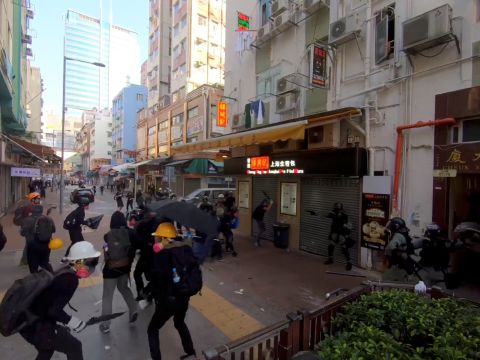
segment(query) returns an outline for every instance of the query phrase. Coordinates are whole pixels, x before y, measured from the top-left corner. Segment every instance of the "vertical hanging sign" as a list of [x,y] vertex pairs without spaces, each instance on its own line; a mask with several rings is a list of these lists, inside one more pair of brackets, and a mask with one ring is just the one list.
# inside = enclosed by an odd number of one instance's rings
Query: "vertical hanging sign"
[[310,50],[310,82],[311,86],[319,88],[327,88],[327,50],[323,47],[313,44]]
[[220,127],[227,127],[227,120],[228,106],[226,102],[220,101],[218,103],[217,126]]
[[240,12],[237,12],[238,15],[237,20],[237,30],[240,31],[247,31],[250,29],[250,25],[249,16],[246,15]]

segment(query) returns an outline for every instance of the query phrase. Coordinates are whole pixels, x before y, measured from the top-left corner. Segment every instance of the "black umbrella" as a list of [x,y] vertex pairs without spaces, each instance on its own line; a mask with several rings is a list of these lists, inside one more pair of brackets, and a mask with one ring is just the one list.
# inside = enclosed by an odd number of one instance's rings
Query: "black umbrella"
[[201,210],[192,204],[180,201],[170,200],[163,200],[152,203],[150,206],[151,211],[155,212],[160,219],[164,220],[175,221],[186,227],[192,228],[199,232],[206,234],[207,238],[214,237],[218,234],[218,222],[215,216]]
[[87,225],[89,227],[93,229],[97,229],[101,221],[104,216],[104,214],[101,214],[101,215],[93,217],[86,219]]
[[126,312],[117,312],[119,313],[115,313],[106,315],[102,315],[97,317],[93,317],[89,319],[86,323],[86,326],[94,325],[95,324],[106,321],[111,320],[120,316],[124,314]]

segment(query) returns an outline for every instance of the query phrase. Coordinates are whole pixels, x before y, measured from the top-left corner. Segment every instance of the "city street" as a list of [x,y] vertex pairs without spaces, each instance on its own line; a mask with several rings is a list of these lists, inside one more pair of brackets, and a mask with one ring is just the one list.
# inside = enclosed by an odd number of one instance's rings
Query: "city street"
[[[287,313],[300,308],[313,309],[324,301],[325,293],[340,287],[351,288],[368,278],[377,278],[377,274],[356,269],[351,273],[366,276],[356,277],[327,274],[325,270],[344,272],[343,265],[333,265],[327,268],[323,263],[324,258],[297,252],[288,252],[275,248],[269,243],[261,248],[255,248],[251,239],[236,237],[236,243],[239,255],[236,259],[226,255],[223,261],[208,261],[203,265],[204,282],[203,295],[192,297],[187,319],[197,352],[234,340],[284,318]],[[154,307],[149,305],[142,313],[136,323],[129,325],[127,316],[114,320],[110,334],[102,334],[96,326],[89,327],[77,336],[82,340],[85,359],[149,359],[146,329]],[[12,213],[1,219],[8,238],[7,247],[0,254],[0,298],[13,281],[27,274],[27,266],[18,266],[24,241],[18,234],[18,228],[12,225]],[[95,273],[89,278],[82,281],[70,304],[78,311],[77,317],[85,320],[101,313],[102,281],[99,265]],[[87,217],[101,214],[105,215],[98,230],[85,230],[85,238],[93,243],[99,250],[102,245],[103,234],[107,231],[111,215],[115,209],[113,195],[107,190],[102,197],[98,192],[95,200],[87,212]],[[23,360],[34,358],[35,350],[19,336],[15,335],[8,338],[0,337],[0,349],[3,358]],[[160,336],[162,353],[165,359],[176,359],[183,353],[178,335],[171,320],[161,331]],[[68,235],[62,227],[63,219],[74,207],[68,200],[69,193],[75,187],[67,187],[65,193],[65,205],[63,218],[58,213],[58,209],[51,212],[57,227],[57,234],[68,246],[69,240]],[[128,309],[117,291],[114,297],[114,311],[124,311]],[[60,261],[65,249],[52,252],[51,261],[55,269],[61,265]],[[58,202],[58,193],[48,191],[44,204]],[[54,359],[62,359],[61,354],[55,354]],[[68,313],[74,312],[67,308]]]

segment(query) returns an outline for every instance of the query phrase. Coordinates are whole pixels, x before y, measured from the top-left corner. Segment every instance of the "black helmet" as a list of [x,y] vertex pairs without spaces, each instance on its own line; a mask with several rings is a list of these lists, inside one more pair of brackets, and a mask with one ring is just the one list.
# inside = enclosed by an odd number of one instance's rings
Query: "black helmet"
[[343,203],[340,202],[336,202],[333,207],[333,210],[343,210]]
[[89,205],[90,201],[87,197],[79,197],[77,201],[77,204],[80,206],[84,206]]
[[435,223],[431,223],[426,226],[426,229],[424,235],[427,237],[437,237],[441,235],[442,231],[441,227],[437,224]]
[[402,218],[398,217],[393,217],[395,218],[390,219],[386,225],[386,229],[390,231],[391,233],[395,233],[403,229],[406,229],[406,224],[404,220]]

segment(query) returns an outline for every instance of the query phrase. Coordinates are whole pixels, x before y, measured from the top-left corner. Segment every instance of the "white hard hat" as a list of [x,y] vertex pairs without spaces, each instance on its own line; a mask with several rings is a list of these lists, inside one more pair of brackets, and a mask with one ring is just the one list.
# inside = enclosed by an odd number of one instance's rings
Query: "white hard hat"
[[74,244],[73,244],[69,251],[69,255],[67,256],[67,260],[74,261],[83,259],[94,258],[99,257],[101,253],[95,249],[91,243],[87,241],[80,241]]

